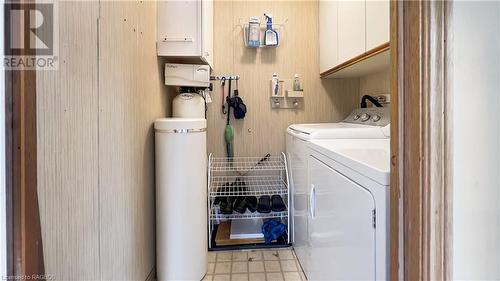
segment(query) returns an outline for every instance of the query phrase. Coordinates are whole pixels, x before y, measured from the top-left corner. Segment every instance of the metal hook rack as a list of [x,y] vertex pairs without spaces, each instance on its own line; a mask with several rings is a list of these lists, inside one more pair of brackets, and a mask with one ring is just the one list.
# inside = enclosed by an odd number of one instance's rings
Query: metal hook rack
[[240,76],[239,75],[235,75],[233,76],[212,76],[211,75],[210,80],[214,81],[212,80],[222,80],[226,81],[233,80],[239,80],[240,78]]

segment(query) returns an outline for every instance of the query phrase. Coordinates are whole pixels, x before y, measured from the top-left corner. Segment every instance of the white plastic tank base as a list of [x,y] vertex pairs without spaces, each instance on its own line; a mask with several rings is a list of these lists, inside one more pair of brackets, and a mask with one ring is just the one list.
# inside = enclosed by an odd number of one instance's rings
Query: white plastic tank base
[[170,118],[163,118],[155,121],[156,189],[156,234],[157,256],[157,280],[202,280],[207,271],[207,200],[207,164],[206,141],[206,119]]
[[181,93],[176,96],[173,100],[173,117],[186,118],[205,118],[205,102],[204,98],[200,95],[196,93],[192,93]]

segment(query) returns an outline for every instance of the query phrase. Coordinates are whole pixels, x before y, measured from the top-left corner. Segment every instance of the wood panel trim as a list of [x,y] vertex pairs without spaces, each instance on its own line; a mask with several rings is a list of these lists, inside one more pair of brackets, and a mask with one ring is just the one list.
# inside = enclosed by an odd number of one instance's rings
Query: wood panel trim
[[379,54],[389,50],[390,48],[390,42],[387,42],[361,54],[332,68],[321,73],[319,77],[324,78],[342,70],[360,62],[368,59]]
[[443,208],[442,210],[444,219],[443,224],[443,245],[444,249],[442,253],[443,263],[443,275],[445,280],[453,280],[453,160],[453,98],[454,100],[452,87],[453,81],[452,68],[453,64],[452,55],[452,45],[445,42],[452,42],[453,1],[444,1],[443,23],[444,31],[444,62],[443,66],[444,70],[444,103],[443,107],[444,113],[444,160],[445,165],[443,169],[444,175]]
[[452,103],[447,97],[446,84],[447,79],[446,64],[446,30],[445,1],[422,1],[423,47],[424,60],[422,71],[423,78],[422,85],[422,122],[424,134],[423,145],[423,175],[424,179],[422,199],[423,216],[422,220],[423,244],[423,277],[427,280],[448,280],[447,270],[448,266],[446,257],[447,247],[447,226],[448,216],[446,208],[448,199],[447,189],[451,189],[449,185],[451,162],[447,156],[449,149],[447,141],[450,134],[448,130],[447,109]]
[[[36,105],[36,70],[12,70],[5,72],[6,118],[6,132],[7,140],[6,144],[7,166],[6,176],[7,212],[7,266],[7,274],[12,277],[21,277],[28,276],[33,280],[40,280],[45,279],[43,252],[37,186],[37,148]],[[5,25],[4,36],[10,36],[11,32],[21,33],[25,36],[25,40],[29,40],[29,34],[20,29],[21,24],[11,27],[10,23]],[[22,5],[31,5],[31,3],[18,2]],[[25,17],[25,21],[30,20]]]
[[15,258],[14,243],[14,230],[13,207],[13,157],[13,131],[12,133],[13,116],[12,103],[13,105],[11,80],[12,73],[8,71],[4,72],[5,80],[5,126],[6,130],[5,134],[6,138],[5,144],[6,166],[6,227],[6,237],[7,243],[6,247],[7,253],[7,275],[12,276],[14,272],[14,262]]
[[36,125],[36,73],[32,70],[24,70],[20,71],[7,71],[6,87],[6,94],[12,98],[7,99],[8,113],[7,135],[9,138],[7,150],[8,160],[7,181],[8,231],[8,276],[43,276],[44,272],[43,252],[37,188],[37,158]]
[[400,246],[404,243],[404,236],[402,231],[404,226],[403,217],[403,212],[402,189],[400,185],[404,171],[403,168],[402,158],[403,153],[402,146],[398,145],[403,143],[402,135],[399,133],[404,125],[400,112],[404,112],[404,105],[399,98],[399,94],[402,90],[399,78],[403,76],[404,59],[402,49],[403,42],[402,29],[402,16],[402,3],[398,1],[391,1],[390,6],[390,34],[391,84],[391,102],[393,105],[391,108],[391,165],[390,212],[390,251],[391,255],[390,262],[390,280],[404,280],[403,268],[404,262],[404,247]]
[[450,78],[447,72],[447,19],[450,15],[448,3],[436,1],[412,1],[398,2],[392,1],[391,6],[391,40],[394,48],[391,61],[393,77],[392,85],[393,103],[397,104],[391,116],[392,130],[391,150],[393,154],[391,164],[391,206],[399,206],[391,209],[391,255],[397,254],[399,258],[391,257],[391,278],[410,280],[451,280],[451,174],[451,154],[450,149],[451,129],[449,115],[451,108],[451,101],[447,91],[447,82]]

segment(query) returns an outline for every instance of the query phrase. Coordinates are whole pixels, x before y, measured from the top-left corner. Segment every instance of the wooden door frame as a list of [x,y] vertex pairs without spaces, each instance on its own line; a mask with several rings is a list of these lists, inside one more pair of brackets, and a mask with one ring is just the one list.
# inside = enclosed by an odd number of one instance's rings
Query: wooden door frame
[[391,91],[392,95],[391,132],[391,280],[451,280],[451,188],[452,184],[451,161],[451,98],[448,85],[450,78],[447,69],[450,62],[447,58],[450,47],[445,43],[449,37],[448,24],[451,14],[451,3],[447,1],[391,1]]
[[44,269],[43,251],[37,189],[37,173],[36,124],[36,75],[34,70],[24,70],[20,71],[6,71],[6,139],[6,158],[7,162],[6,169],[7,229],[7,276],[30,276],[32,280],[43,279]]
[[[6,70],[3,74],[5,78],[5,85],[6,147],[6,181],[7,267],[8,278],[19,277],[23,279],[38,280],[45,279],[44,261],[37,187],[37,137],[36,88],[36,70]],[[25,42],[29,42],[29,33],[23,31],[20,24],[10,27],[11,23],[6,21],[4,32],[5,40],[12,32],[24,34]],[[14,1],[22,6],[26,5],[32,5],[33,2]],[[25,16],[25,25],[29,27],[29,18]]]

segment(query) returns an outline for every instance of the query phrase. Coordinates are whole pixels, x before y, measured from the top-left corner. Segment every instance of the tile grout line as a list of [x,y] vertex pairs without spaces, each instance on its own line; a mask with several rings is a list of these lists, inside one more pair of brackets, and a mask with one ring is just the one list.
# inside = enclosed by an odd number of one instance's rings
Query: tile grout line
[[[307,281],[296,256],[293,249],[287,249],[285,250],[270,250],[270,252],[275,252],[271,255],[267,254],[265,258],[263,253],[267,250],[247,251],[240,251],[220,252],[215,254],[215,260],[212,258],[210,263],[214,264],[213,272],[207,274],[211,278],[206,280],[218,280],[217,276],[224,276],[225,281],[229,276],[229,280],[233,280],[237,277],[246,276],[246,280],[250,281],[250,275],[255,274],[262,275],[264,279],[259,281],[269,280],[268,275],[282,276],[278,278],[287,281],[286,277],[286,273],[296,273],[298,278],[294,277],[296,280]],[[257,262],[261,263],[263,267],[261,272],[250,272],[250,263]],[[243,263],[245,266],[245,271],[241,272],[234,272],[233,267],[235,263]],[[229,264],[229,268],[222,270],[224,272],[215,273],[217,265],[222,263]],[[279,267],[279,271],[267,271],[265,265],[270,262]],[[295,269],[288,271],[284,271],[282,264],[283,262],[289,265],[289,261],[293,263]],[[220,254],[222,254],[225,253],[225,257],[221,260]],[[250,257],[250,253],[255,253]],[[257,257],[257,260],[252,259]],[[284,254],[286,250],[288,253]],[[238,253],[244,253],[242,255]],[[240,268],[236,270],[242,270]]]

